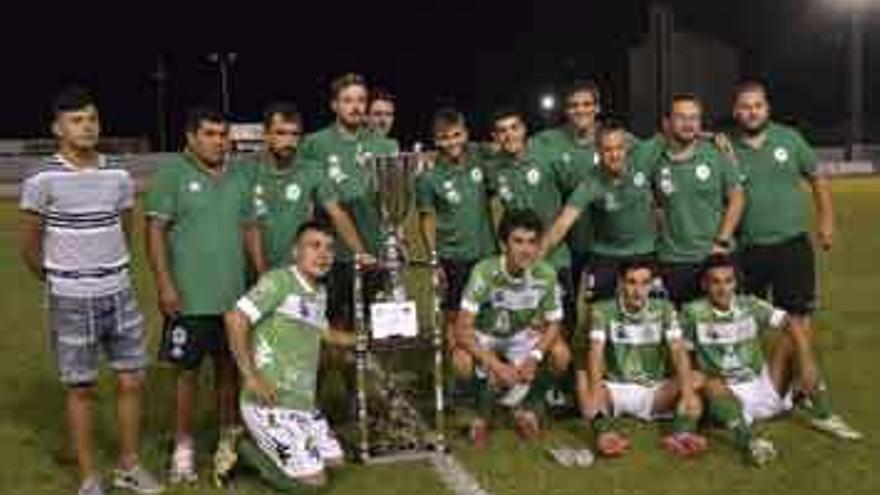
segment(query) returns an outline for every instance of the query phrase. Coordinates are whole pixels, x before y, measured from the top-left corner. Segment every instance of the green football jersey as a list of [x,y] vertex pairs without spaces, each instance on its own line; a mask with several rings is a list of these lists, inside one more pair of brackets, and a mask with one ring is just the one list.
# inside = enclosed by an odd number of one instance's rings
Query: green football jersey
[[552,266],[543,261],[538,261],[517,277],[510,275],[505,267],[505,256],[492,256],[481,261],[474,267],[462,296],[461,309],[476,315],[475,324],[477,332],[499,337],[509,337],[521,331],[549,322],[559,322],[563,317],[559,289],[557,285],[556,273]]
[[774,244],[785,241],[809,230],[809,217],[805,192],[802,187],[803,180],[815,176],[818,172],[816,155],[803,137],[795,130],[772,122],[767,126],[764,142],[756,149],[751,147],[739,136],[734,137],[733,144],[740,170],[745,180],[743,187],[748,198],[740,225],[739,240],[742,246]]
[[650,299],[642,310],[636,313],[628,313],[618,298],[597,303],[592,308],[589,337],[591,341],[604,342],[605,377],[607,381],[621,383],[635,383],[645,385],[653,385],[667,378],[669,374],[669,343],[683,337],[674,306],[668,301],[657,299]]
[[489,199],[485,184],[486,180],[485,168],[477,156],[469,153],[460,164],[451,164],[440,156],[433,168],[421,174],[416,180],[416,204],[419,212],[433,212],[436,218],[436,248],[440,259],[469,261],[482,259],[496,252],[496,245],[490,212]]
[[[524,157],[520,159],[509,155],[501,155],[496,163],[496,167],[490,177],[489,190],[497,193],[504,210],[521,209],[531,209],[538,215],[547,229],[559,214],[562,208],[566,191],[573,190],[579,181],[579,177],[575,173],[571,164],[567,164],[555,157],[550,150],[531,146]],[[571,263],[569,247],[565,244],[560,244],[546,258],[557,270],[569,267]]]
[[685,305],[681,317],[686,341],[696,354],[699,367],[702,371],[712,376],[718,376],[734,382],[748,381],[759,377],[765,364],[760,335],[761,330],[769,328],[779,328],[786,320],[785,312],[754,296],[736,296],[730,309],[725,311],[714,308],[707,299],[701,299]]
[[228,309],[245,291],[246,256],[244,245],[243,224],[257,221],[253,206],[250,175],[242,165],[228,164],[219,175],[210,175],[189,153],[182,153],[156,170],[151,179],[145,202],[146,216],[167,222],[168,228],[168,250],[170,270],[180,296],[183,315],[219,315]]
[[[315,410],[315,396],[321,335],[328,325],[325,314],[327,297],[323,288],[309,283],[294,266],[271,271],[262,276],[256,285],[238,301],[236,307],[245,314],[253,326],[252,345],[255,366],[260,373],[277,388],[279,405],[286,408],[301,410]],[[244,391],[241,400],[251,402],[257,400]]]
[[[397,143],[393,140],[378,136],[366,129],[353,136],[345,135],[337,125],[331,125],[306,137],[301,146],[297,156],[297,164],[304,168],[313,167],[323,172],[327,177],[340,205],[350,215],[367,250],[371,253],[378,254],[384,238],[379,211],[376,203],[373,183],[363,165],[363,161],[369,154],[378,155],[389,155],[398,151]],[[344,262],[353,261],[353,254],[341,239],[336,244],[337,259]]]
[[336,201],[336,195],[324,174],[315,168],[305,168],[295,164],[285,168],[277,168],[268,156],[259,155],[248,166],[253,182],[254,209],[261,222],[261,237],[266,260],[270,268],[277,268],[291,264],[290,253],[296,232],[300,226],[312,216],[316,207]]
[[725,211],[728,192],[741,187],[741,174],[729,160],[711,143],[699,141],[691,158],[681,161],[674,161],[668,151],[661,154],[653,171],[653,182],[663,217],[662,228],[658,245],[658,257],[662,262],[685,263],[699,263],[710,254]]
[[593,241],[590,252],[604,256],[624,257],[654,253],[656,233],[653,204],[654,198],[650,183],[650,173],[643,164],[630,160],[623,175],[619,177],[613,177],[602,169],[596,168],[588,175],[568,198],[567,205],[579,209],[582,215],[587,212],[592,223]]

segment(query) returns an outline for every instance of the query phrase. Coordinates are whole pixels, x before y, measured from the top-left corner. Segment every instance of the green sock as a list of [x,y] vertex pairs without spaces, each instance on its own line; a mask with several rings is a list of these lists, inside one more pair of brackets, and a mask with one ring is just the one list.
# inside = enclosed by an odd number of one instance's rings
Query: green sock
[[809,395],[804,395],[801,401],[801,407],[810,415],[817,419],[826,419],[833,414],[831,406],[829,394],[824,383],[820,383],[816,391]]
[[259,448],[250,438],[241,438],[237,445],[237,450],[240,457],[248,465],[257,471],[265,482],[278,492],[289,493],[317,493],[321,488],[307,486],[299,483],[287,475],[268,457]]
[[475,376],[472,380],[472,387],[474,399],[474,403],[477,414],[483,418],[488,418],[491,414],[495,399],[495,391],[489,386],[488,379],[484,378],[479,378]]
[[533,412],[539,413],[544,410],[545,400],[547,393],[554,384],[554,377],[545,365],[537,370],[528,392],[522,402],[523,408]]
[[603,433],[614,431],[616,429],[615,418],[603,412],[600,412],[594,416],[591,422],[592,429],[597,436]]
[[672,424],[672,429],[673,433],[682,433],[686,432],[691,433],[695,432],[697,428],[697,419],[689,417],[677,411],[676,411],[673,417]]
[[723,426],[727,429],[733,432],[735,444],[739,450],[747,451],[752,438],[752,432],[743,415],[741,406],[735,398],[727,396],[713,397],[708,400],[708,413],[710,418]]

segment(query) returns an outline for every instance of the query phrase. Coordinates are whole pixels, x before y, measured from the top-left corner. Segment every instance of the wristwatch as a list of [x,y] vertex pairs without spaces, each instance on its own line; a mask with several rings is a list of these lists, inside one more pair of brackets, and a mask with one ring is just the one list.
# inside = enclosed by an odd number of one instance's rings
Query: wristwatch
[[733,248],[733,241],[728,238],[724,238],[716,237],[713,242],[717,246],[729,251]]

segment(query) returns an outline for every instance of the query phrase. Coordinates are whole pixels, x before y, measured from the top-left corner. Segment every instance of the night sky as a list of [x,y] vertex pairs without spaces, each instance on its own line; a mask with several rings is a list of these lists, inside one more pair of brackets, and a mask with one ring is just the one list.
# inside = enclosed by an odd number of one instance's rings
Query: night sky
[[[276,13],[259,3],[240,17],[226,14],[222,23],[188,15],[172,20],[127,11],[121,24],[83,13],[72,19],[57,10],[48,22],[38,16],[33,22],[6,17],[3,35],[3,90],[0,94],[0,138],[46,136],[47,108],[53,94],[66,84],[79,83],[94,89],[101,106],[105,135],[149,137],[156,144],[157,112],[156,84],[152,76],[161,57],[168,71],[167,96],[172,143],[179,143],[182,115],[188,106],[199,103],[219,104],[218,70],[205,57],[212,49],[238,52],[231,79],[233,120],[248,121],[258,118],[262,107],[273,100],[289,99],[300,105],[310,129],[328,122],[327,85],[331,77],[350,70],[364,73],[371,82],[390,89],[398,98],[398,120],[395,131],[405,142],[424,137],[433,110],[442,105],[455,105],[469,114],[480,135],[485,129],[485,119],[496,105],[510,102],[535,112],[540,91],[559,90],[571,79],[593,77],[605,91],[604,109],[617,115],[627,113],[627,49],[647,33],[646,0],[589,1],[574,2],[439,2],[360,3],[354,8],[339,2],[316,3],[306,12]],[[716,36],[740,50],[743,75],[759,75],[769,80],[776,112],[805,126],[819,139],[846,119],[847,18],[831,5],[845,0],[730,0],[726,1],[673,1],[677,28]],[[880,96],[880,68],[868,63],[866,89],[868,120],[874,124],[874,140],[880,140]],[[868,12],[866,60],[876,59],[880,50],[880,7]],[[49,33],[38,43],[33,41],[39,32]]]

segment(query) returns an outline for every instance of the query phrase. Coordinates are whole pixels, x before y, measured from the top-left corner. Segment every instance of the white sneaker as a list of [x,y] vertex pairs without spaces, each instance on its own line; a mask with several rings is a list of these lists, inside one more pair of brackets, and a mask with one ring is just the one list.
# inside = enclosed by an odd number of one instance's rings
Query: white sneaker
[[103,485],[100,478],[96,476],[93,476],[86,479],[82,482],[78,491],[78,495],[104,495]]
[[760,437],[752,440],[749,445],[749,460],[756,466],[760,467],[770,463],[776,458],[777,454],[774,444],[768,440]]
[[178,445],[175,449],[172,458],[168,478],[168,483],[173,484],[192,483],[198,480],[198,476],[196,471],[195,450],[191,445]]
[[153,475],[146,470],[141,465],[137,465],[129,470],[125,470],[117,468],[113,472],[113,478],[112,485],[117,488],[127,489],[143,495],[155,495],[163,492],[164,488]]
[[809,421],[812,427],[818,430],[832,435],[838,438],[848,440],[859,440],[863,438],[863,434],[853,428],[849,425],[839,416],[835,414],[823,419],[813,418]]

